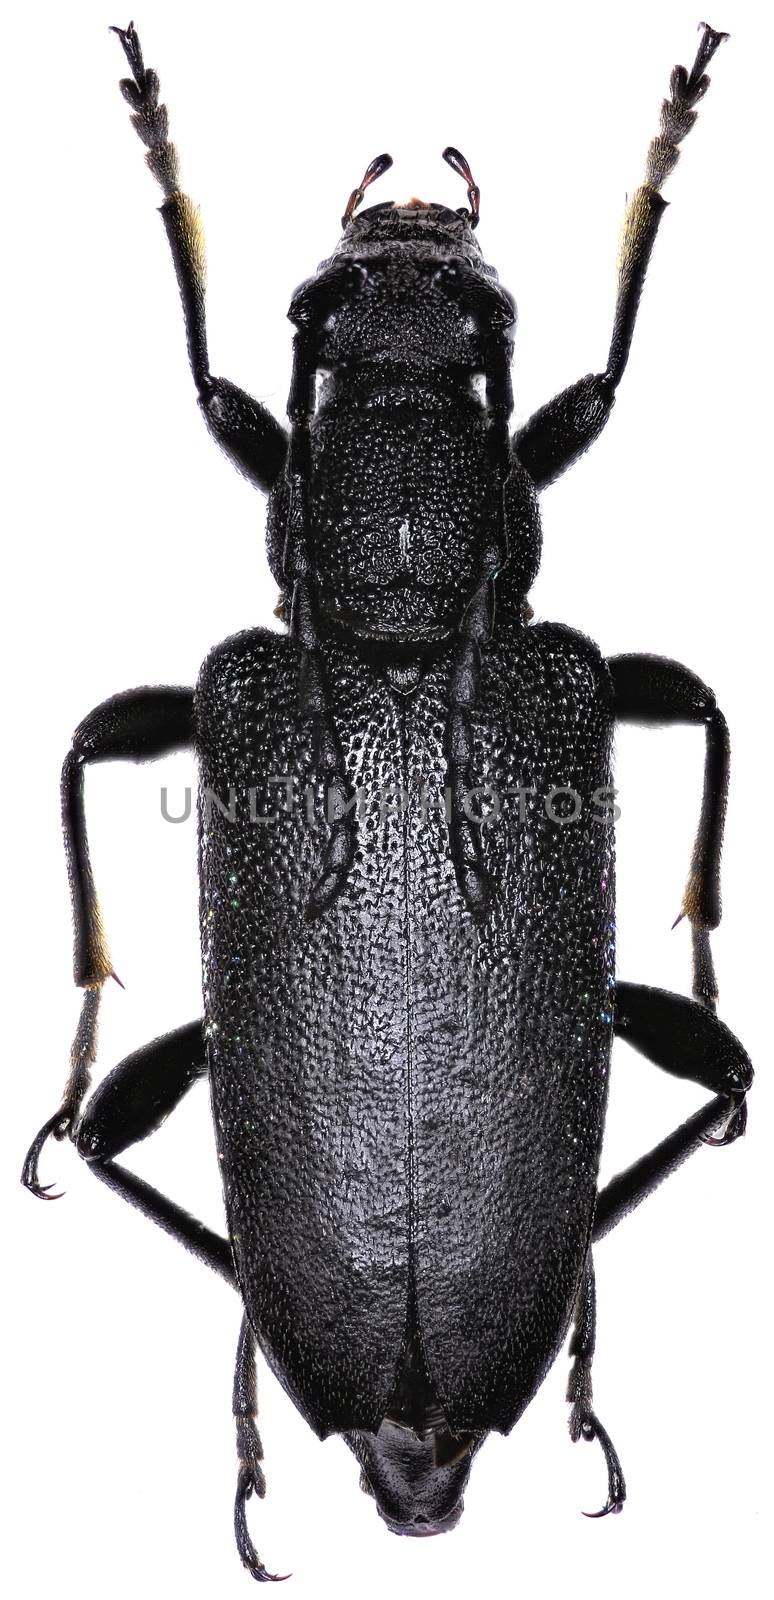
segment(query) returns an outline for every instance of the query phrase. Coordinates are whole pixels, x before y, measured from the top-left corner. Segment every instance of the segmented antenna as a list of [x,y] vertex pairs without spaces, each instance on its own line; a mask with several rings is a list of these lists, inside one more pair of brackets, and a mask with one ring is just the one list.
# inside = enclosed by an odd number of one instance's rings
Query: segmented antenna
[[352,191],[342,218],[342,227],[346,228],[364,197],[365,191],[371,183],[383,175],[393,164],[393,158],[387,153],[383,153],[372,160],[367,168],[359,186]]
[[455,147],[449,146],[442,153],[444,159],[458,175],[462,177],[468,186],[467,193],[470,210],[470,225],[473,230],[477,227],[480,216],[480,191],[474,180],[469,164],[464,156]]
[[459,623],[457,642],[446,694],[447,716],[445,747],[450,804],[449,826],[450,850],[460,891],[476,923],[484,920],[491,905],[492,887],[484,861],[481,821],[470,815],[469,800],[474,778],[472,713],[478,701],[481,683],[481,649],[492,637],[495,619],[495,579],[509,560],[505,498],[512,465],[509,424],[513,401],[510,373],[510,345],[502,338],[489,350],[486,376],[492,453],[499,480],[498,523],[493,540],[480,554],[479,583]]
[[293,375],[288,410],[292,426],[288,465],[290,501],[282,571],[291,596],[289,635],[299,650],[299,710],[301,718],[311,724],[314,766],[322,782],[330,833],[319,874],[312,887],[304,913],[309,921],[329,909],[346,883],[356,849],[356,822],[342,748],[332,716],[325,664],[321,648],[310,541],[308,488],[311,472],[309,421],[313,405],[315,352],[312,340],[305,330],[296,334]]

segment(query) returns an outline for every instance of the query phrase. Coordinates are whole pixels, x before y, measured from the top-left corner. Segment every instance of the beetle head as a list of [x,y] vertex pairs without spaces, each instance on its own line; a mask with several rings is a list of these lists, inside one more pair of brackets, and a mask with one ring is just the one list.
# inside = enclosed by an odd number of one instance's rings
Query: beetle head
[[[342,220],[343,232],[331,256],[295,291],[288,315],[312,350],[316,365],[333,372],[345,370],[347,383],[358,379],[358,370],[377,361],[384,370],[399,363],[407,376],[449,380],[454,373],[462,392],[470,392],[470,379],[485,371],[487,356],[495,343],[512,344],[517,312],[512,295],[498,283],[496,270],[485,262],[474,232],[478,219],[478,193],[465,159],[450,147],[443,156],[469,179],[470,208],[454,210],[443,204],[412,199],[404,204],[382,203],[355,213],[366,187],[392,163],[386,154],[373,161],[349,201]],[[376,374],[367,373],[372,389]]]
[[[465,158],[456,148],[449,146],[443,151],[443,158],[468,184],[469,211],[462,208],[455,212],[450,212],[447,207],[432,205],[414,199],[407,202],[405,207],[396,206],[391,202],[385,206],[372,209],[382,211],[396,211],[410,214],[416,210],[437,213],[436,220],[439,226],[449,228],[456,218],[458,233],[460,222],[473,230],[478,226],[480,207],[480,192]],[[346,230],[353,221],[355,212],[363,199],[366,188],[392,166],[392,157],[385,152],[373,160],[369,165],[360,184],[351,194],[342,219],[342,227]],[[362,224],[363,218],[358,218],[355,228]]]
[[[473,227],[478,218],[478,192],[460,152],[447,152],[469,183],[470,211],[412,200],[406,205],[377,205],[355,214],[355,206],[388,158],[373,161],[344,211],[344,231],[335,251],[294,294],[288,316],[296,327],[296,378],[288,409],[294,426],[309,427],[309,554],[321,609],[330,620],[366,641],[410,648],[451,638],[481,581],[481,569],[502,517],[502,467],[496,452],[510,409],[509,370],[516,304],[483,258]],[[273,497],[269,520],[270,560],[279,577],[289,515],[289,480]]]
[[439,1436],[432,1429],[422,1438],[411,1430],[385,1418],[377,1433],[359,1431],[345,1435],[347,1442],[361,1464],[361,1488],[374,1498],[378,1512],[392,1532],[403,1535],[427,1536],[450,1531],[459,1523],[463,1508],[462,1495],[469,1476],[472,1458],[482,1440],[468,1437],[450,1460],[439,1460],[438,1439],[449,1439],[448,1431]]
[[457,211],[437,202],[430,203],[413,198],[402,204],[386,201],[369,207],[345,223],[343,234],[334,251],[333,260],[347,257],[382,253],[385,249],[397,255],[402,245],[415,255],[462,256],[476,265],[486,275],[493,278],[497,275],[484,261],[483,254],[470,224],[467,211]]
[[[517,604],[534,574],[539,537],[536,500],[504,467],[511,397],[509,371],[516,316],[515,301],[483,258],[474,230],[478,217],[478,192],[463,156],[448,150],[447,159],[467,179],[470,209],[454,210],[440,203],[383,204],[355,212],[368,184],[386,168],[386,156],[373,161],[345,210],[343,234],[333,253],[294,294],[288,315],[297,328],[294,382],[288,409],[292,425],[308,436],[305,537],[319,603],[329,620],[367,642],[414,648],[451,638],[487,572],[503,564],[488,559],[505,511],[509,545],[508,572]],[[283,568],[291,510],[291,465],[269,503],[269,553],[272,569],[288,594],[288,573]]]

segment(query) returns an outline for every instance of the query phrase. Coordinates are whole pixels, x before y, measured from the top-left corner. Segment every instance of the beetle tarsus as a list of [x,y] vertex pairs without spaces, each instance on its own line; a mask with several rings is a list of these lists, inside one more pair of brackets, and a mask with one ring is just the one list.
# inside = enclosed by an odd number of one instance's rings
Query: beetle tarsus
[[702,22],[704,32],[690,73],[682,66],[676,66],[671,73],[669,98],[664,100],[662,107],[660,131],[649,147],[646,166],[645,185],[657,192],[677,164],[679,156],[678,146],[694,126],[697,114],[695,109],[711,84],[705,70],[720,44],[729,35],[715,31]]
[[38,1174],[40,1156],[48,1138],[53,1137],[60,1141],[71,1135],[79,1116],[81,1106],[90,1086],[91,1067],[95,1059],[97,1024],[101,990],[97,988],[85,989],[78,1023],[70,1052],[70,1069],[61,1104],[57,1110],[43,1125],[35,1137],[26,1155],[20,1182],[38,1198],[51,1199],[62,1197],[60,1193],[51,1193],[52,1185],[40,1185]]
[[46,1121],[35,1137],[26,1155],[21,1176],[22,1185],[39,1199],[51,1200],[63,1197],[63,1191],[52,1192],[54,1184],[40,1185],[38,1172],[39,1162],[43,1148],[49,1137],[63,1138],[69,1131],[71,1124],[71,1115],[61,1107],[55,1114]]
[[119,38],[131,70],[139,87],[143,88],[145,79],[145,70],[141,47],[133,21],[130,21],[125,29],[115,25],[109,25],[109,30],[115,33]]
[[584,1408],[579,1418],[571,1420],[571,1436],[575,1439],[582,1437],[588,1442],[598,1441],[604,1454],[608,1476],[608,1497],[605,1506],[595,1513],[582,1512],[584,1516],[592,1520],[619,1513],[623,1508],[626,1497],[626,1484],[618,1455],[606,1430],[591,1409]]
[[700,21],[697,28],[704,31],[703,36],[691,74],[691,80],[699,79],[703,76],[704,70],[721,44],[730,38],[730,33],[713,29],[711,25],[704,21]]
[[589,1250],[579,1288],[574,1315],[574,1323],[569,1352],[573,1359],[566,1398],[572,1402],[569,1423],[570,1436],[573,1442],[583,1439],[588,1442],[599,1441],[604,1455],[608,1477],[608,1495],[606,1505],[599,1512],[582,1514],[596,1518],[621,1510],[626,1496],[626,1486],[619,1459],[609,1436],[594,1412],[592,1402],[592,1368],[596,1337],[596,1294],[593,1255]]
[[248,1318],[244,1313],[241,1323],[235,1370],[232,1403],[235,1424],[239,1468],[234,1513],[235,1537],[240,1558],[247,1571],[258,1581],[281,1581],[290,1574],[276,1575],[268,1572],[254,1546],[247,1527],[246,1505],[253,1493],[262,1499],[267,1491],[262,1464],[263,1448],[255,1420],[257,1415],[256,1338]]
[[258,1481],[249,1466],[243,1466],[239,1473],[234,1512],[234,1524],[237,1547],[243,1564],[252,1577],[261,1582],[285,1581],[291,1574],[272,1574],[266,1568],[256,1550],[247,1527],[246,1504],[255,1491],[261,1498],[265,1492],[265,1484],[262,1472]]
[[598,1511],[593,1513],[583,1512],[582,1515],[590,1520],[595,1520],[600,1519],[612,1513],[617,1514],[622,1511],[624,1504],[623,1500],[609,1502],[602,1508]]
[[238,1452],[240,1465],[240,1480],[244,1473],[252,1480],[252,1491],[261,1499],[265,1497],[266,1483],[262,1465],[263,1449],[260,1437],[253,1416],[236,1416]]

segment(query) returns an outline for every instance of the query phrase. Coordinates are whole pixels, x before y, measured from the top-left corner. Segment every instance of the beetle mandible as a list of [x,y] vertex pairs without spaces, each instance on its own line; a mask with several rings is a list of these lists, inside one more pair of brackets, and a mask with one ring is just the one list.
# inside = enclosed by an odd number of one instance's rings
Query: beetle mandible
[[[588,448],[607,423],[629,352],[639,297],[664,206],[661,192],[709,83],[705,70],[724,36],[705,25],[693,69],[674,68],[644,177],[626,209],[612,341],[605,371],[580,379],[512,434],[510,369],[516,306],[477,246],[480,194],[466,159],[450,146],[443,156],[466,183],[468,206],[360,204],[391,158],[377,156],[347,202],[339,245],[290,302],[295,336],[287,431],[251,397],[208,370],[201,223],[180,182],[159,85],[132,26],[116,29],[133,75],[120,85],[165,198],[161,209],[180,289],[193,377],[207,427],[242,473],[269,496],[269,555],[288,636],[256,629],[224,642],[206,658],[196,689],[148,688],[114,696],[80,723],[62,773],[63,822],[74,913],[76,981],[85,994],[63,1101],[32,1142],[22,1179],[37,1196],[55,1197],[37,1176],[45,1139],[70,1137],[96,1175],[237,1287],[244,1310],[233,1390],[239,1460],[234,1526],[241,1560],[257,1580],[270,1577],[249,1536],[245,1505],[265,1488],[256,1418],[256,1345],[318,1437],[341,1433],[361,1466],[361,1483],[392,1532],[428,1536],[456,1526],[473,1457],[491,1430],[511,1430],[556,1357],[571,1323],[570,1435],[600,1442],[609,1480],[603,1513],[622,1509],[626,1491],[620,1461],[592,1403],[595,1301],[592,1247],[702,1143],[729,1144],[744,1132],[751,1064],[718,1016],[709,935],[720,919],[719,871],[729,768],[728,730],[712,693],[688,668],[656,656],[604,657],[586,637],[563,626],[533,623],[527,598],[540,558],[539,493]],[[190,745],[199,755],[204,1017],[125,1058],[87,1101],[101,989],[113,973],[89,860],[84,807],[84,768],[113,757],[144,761]],[[703,725],[706,737],[705,787],[682,911],[693,928],[693,999],[615,979],[611,743],[616,722]],[[202,1075],[210,1082],[230,1237],[219,1237],[114,1160],[157,1126]],[[621,1035],[658,1067],[712,1092],[706,1106],[597,1194],[612,1037]]]

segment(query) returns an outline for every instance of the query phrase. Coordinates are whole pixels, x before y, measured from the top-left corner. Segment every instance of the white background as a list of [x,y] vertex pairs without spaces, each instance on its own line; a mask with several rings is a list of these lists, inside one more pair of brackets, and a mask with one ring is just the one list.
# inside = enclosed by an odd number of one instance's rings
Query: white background
[[[38,2],[4,28],[4,282],[5,428],[11,479],[6,510],[4,926],[8,947],[4,1028],[6,1225],[3,1430],[8,1526],[0,1551],[6,1591],[29,1599],[248,1594],[232,1543],[233,1445],[229,1394],[239,1312],[231,1292],[93,1180],[68,1145],[45,1149],[42,1178],[62,1180],[67,1198],[47,1207],[21,1192],[16,1179],[29,1138],[58,1102],[79,1000],[69,984],[70,928],[58,815],[58,771],[74,725],[103,696],[140,683],[191,682],[210,644],[244,626],[270,623],[275,594],[263,557],[263,504],[208,441],[192,396],[175,285],[152,182],[116,86],[123,62],[105,5]],[[723,1016],[740,1035],[759,1069],[747,1140],[727,1151],[704,1151],[598,1251],[597,1407],[621,1454],[631,1497],[624,1516],[593,1524],[578,1514],[604,1499],[602,1454],[567,1442],[563,1357],[510,1439],[491,1438],[474,1465],[463,1521],[452,1537],[423,1541],[391,1537],[357,1486],[358,1468],[340,1440],[318,1444],[262,1365],[259,1396],[270,1495],[250,1516],[260,1550],[297,1597],[509,1593],[762,1595],[767,1589],[769,1476],[769,1035],[771,860],[768,326],[770,25],[764,9],[730,0],[710,20],[733,33],[711,67],[713,84],[673,179],[619,403],[592,454],[544,497],[545,554],[534,607],[591,633],[607,653],[646,649],[683,659],[714,687],[731,725],[734,758],[724,880],[725,922],[715,941]],[[186,5],[147,0],[135,17],[148,61],[159,69],[187,189],[202,207],[209,247],[211,363],[283,415],[290,370],[289,293],[333,247],[343,205],[369,159],[386,147],[396,162],[372,199],[422,197],[463,205],[464,188],[439,157],[448,141],[466,152],[482,190],[481,244],[520,303],[514,383],[518,418],[605,359],[613,311],[615,250],[626,194],[637,185],[673,62],[692,63],[700,3],[458,5]],[[194,827],[161,822],[158,785],[168,782],[172,803],[194,774],[184,755],[150,770],[119,764],[88,776],[91,845],[116,966],[127,992],[110,985],[103,1009],[100,1067],[200,1012]],[[621,976],[687,991],[690,935],[673,931],[700,797],[702,734],[624,730],[618,740]],[[635,1157],[701,1102],[701,1092],[667,1079],[618,1046],[603,1177]],[[219,1227],[222,1207],[203,1087],[135,1158],[137,1168]]]

